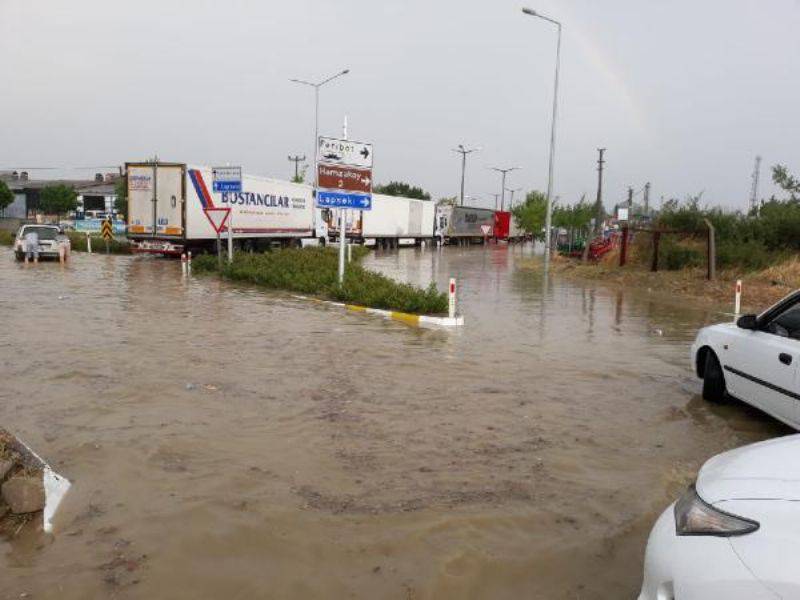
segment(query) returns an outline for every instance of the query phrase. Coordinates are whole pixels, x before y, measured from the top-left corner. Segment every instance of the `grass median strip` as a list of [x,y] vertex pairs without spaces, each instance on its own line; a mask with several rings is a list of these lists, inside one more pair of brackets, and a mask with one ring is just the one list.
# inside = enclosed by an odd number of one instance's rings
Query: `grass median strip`
[[360,247],[354,248],[353,259],[347,266],[343,285],[337,284],[338,258],[336,249],[322,248],[288,249],[271,251],[261,254],[236,254],[232,264],[225,263],[219,273],[217,257],[210,255],[199,256],[193,260],[192,267],[195,273],[218,273],[225,279],[233,281],[243,281],[267,288],[308,294],[352,305],[411,313],[433,315],[446,313],[448,308],[447,296],[437,290],[433,282],[425,289],[413,285],[397,282],[383,275],[365,269],[359,262],[368,251]]

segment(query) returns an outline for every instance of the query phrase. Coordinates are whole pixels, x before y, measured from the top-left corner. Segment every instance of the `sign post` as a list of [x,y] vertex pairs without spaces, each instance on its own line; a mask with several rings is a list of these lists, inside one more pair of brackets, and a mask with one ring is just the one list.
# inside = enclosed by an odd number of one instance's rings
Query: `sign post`
[[110,254],[110,242],[113,237],[113,233],[112,224],[110,217],[103,220],[101,227],[101,234],[104,239],[105,243],[106,250],[106,254]]
[[230,216],[231,208],[205,208],[204,211],[216,233],[216,246],[218,258],[218,266],[221,271],[223,261],[222,257],[221,232]]
[[227,223],[227,232],[228,254],[228,263],[232,265],[233,259],[233,244],[232,221],[232,216],[229,216]]
[[371,194],[372,184],[373,144],[342,139],[321,136],[318,140],[318,150],[316,206],[320,208],[336,208],[340,210],[339,219],[340,236],[338,277],[339,283],[343,285],[346,259],[346,243],[347,209],[364,210],[371,210],[372,198]]
[[339,251],[338,274],[339,286],[343,285],[345,270],[345,257],[346,235],[346,211],[344,208],[340,210],[340,238]]

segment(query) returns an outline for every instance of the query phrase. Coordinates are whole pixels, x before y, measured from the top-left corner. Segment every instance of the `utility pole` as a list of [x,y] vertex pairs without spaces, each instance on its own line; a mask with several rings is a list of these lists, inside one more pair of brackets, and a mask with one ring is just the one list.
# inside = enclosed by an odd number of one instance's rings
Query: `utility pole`
[[752,183],[750,199],[750,212],[757,216],[759,211],[758,195],[758,191],[760,170],[761,156],[756,156],[752,178]]
[[302,157],[299,155],[294,156],[289,155],[288,160],[295,163],[294,170],[295,170],[294,181],[298,181],[299,177],[299,162],[305,162],[307,156],[303,155]]
[[603,234],[603,223],[605,216],[605,212],[602,200],[603,170],[605,162],[604,157],[605,148],[599,148],[598,150],[599,156],[597,161],[598,165],[597,169],[598,173],[598,182],[596,200],[594,208],[595,223],[594,232],[595,237],[599,236]]
[[650,186],[651,186],[650,182],[647,182],[644,187],[643,198],[644,212],[645,216],[649,217],[650,213],[649,208],[649,200]]
[[463,206],[464,204],[465,170],[466,164],[466,155],[481,149],[478,147],[469,149],[465,148],[463,144],[459,144],[457,149],[453,149],[453,151],[462,155],[462,171],[461,175],[460,196],[460,205]]
[[[629,210],[630,211],[632,211],[633,199],[633,195],[634,191],[632,187],[628,187],[628,197],[627,202]],[[629,220],[631,216],[629,212]]]
[[500,210],[503,211],[504,209],[504,202],[506,186],[505,187],[506,176],[509,172],[520,169],[520,167],[516,167],[502,168],[492,167],[491,169],[498,172],[502,173],[501,184],[501,195]]
[[495,202],[495,210],[498,210],[500,194],[496,193],[490,195],[494,196]]

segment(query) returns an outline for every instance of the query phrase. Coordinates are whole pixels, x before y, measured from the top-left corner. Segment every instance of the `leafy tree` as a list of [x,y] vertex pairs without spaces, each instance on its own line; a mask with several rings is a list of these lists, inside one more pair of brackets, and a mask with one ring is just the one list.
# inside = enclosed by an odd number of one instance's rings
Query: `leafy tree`
[[59,216],[64,215],[77,209],[77,196],[74,190],[68,186],[60,184],[44,187],[40,193],[40,209],[47,214],[53,214]]
[[127,218],[128,212],[127,183],[127,179],[124,177],[118,180],[115,184],[115,200],[114,207],[117,213],[123,215],[123,218]]
[[553,223],[556,227],[565,228],[568,233],[568,242],[571,249],[577,237],[586,232],[594,213],[594,206],[585,201],[585,195],[579,202],[573,205],[556,206],[553,211]]
[[421,188],[416,186],[412,186],[403,182],[393,181],[387,184],[374,186],[373,191],[376,193],[394,196],[400,196],[424,200],[430,200],[431,196]]
[[452,196],[450,197],[442,197],[436,202],[437,206],[457,206],[457,196]]
[[531,234],[536,238],[543,239],[544,235],[544,228],[546,216],[546,196],[541,192],[534,190],[527,194],[524,202],[516,206],[512,210],[512,214],[518,226],[525,231]]
[[14,195],[8,187],[4,181],[0,181],[0,212],[2,212],[9,206],[13,203],[14,199]]
[[773,182],[784,190],[789,192],[791,200],[800,200],[800,180],[791,175],[788,171],[787,167],[783,165],[774,165],[772,171]]

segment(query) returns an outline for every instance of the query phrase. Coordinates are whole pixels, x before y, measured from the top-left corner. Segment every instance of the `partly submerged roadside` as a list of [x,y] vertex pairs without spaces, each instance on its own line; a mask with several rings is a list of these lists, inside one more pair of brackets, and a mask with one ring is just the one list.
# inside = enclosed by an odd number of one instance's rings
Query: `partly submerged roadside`
[[[551,261],[551,272],[562,276],[597,281],[610,285],[657,295],[661,298],[671,298],[679,302],[688,300],[725,312],[733,313],[736,281],[742,280],[741,313],[760,312],[789,293],[800,288],[800,257],[794,257],[759,271],[745,271],[737,269],[727,269],[718,272],[714,280],[707,280],[705,268],[689,268],[671,271],[652,272],[638,265],[619,267],[613,257],[598,263],[586,263],[558,256]],[[530,259],[522,262],[520,267],[527,270],[542,270],[542,259]]]

